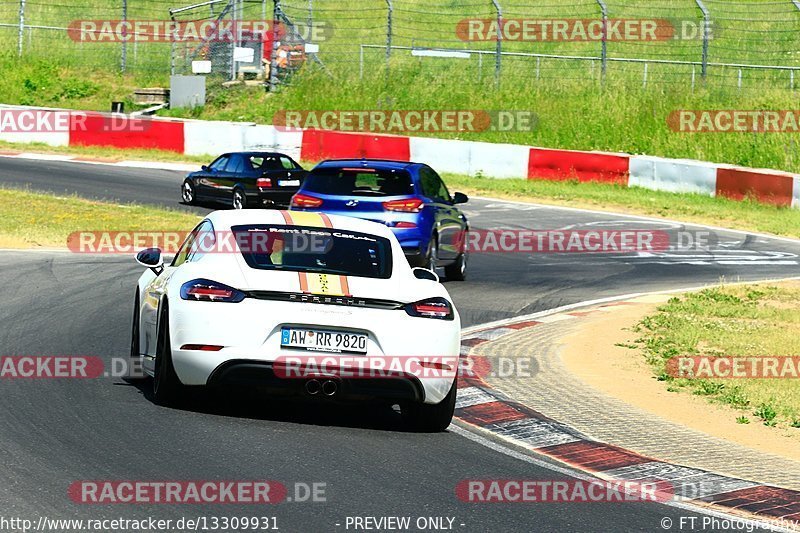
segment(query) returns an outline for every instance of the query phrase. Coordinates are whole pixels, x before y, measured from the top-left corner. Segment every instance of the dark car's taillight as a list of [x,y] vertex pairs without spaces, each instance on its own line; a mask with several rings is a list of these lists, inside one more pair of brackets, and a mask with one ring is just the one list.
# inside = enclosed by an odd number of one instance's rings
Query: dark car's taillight
[[319,198],[301,193],[296,193],[292,198],[291,202],[291,206],[296,207],[309,207],[314,208],[319,207],[323,204],[323,200]]
[[454,320],[454,314],[452,304],[444,298],[440,297],[436,297],[407,304],[405,307],[407,314],[417,317],[430,318],[448,320]]
[[262,188],[269,188],[273,187],[271,178],[257,178],[256,183],[257,187]]
[[421,199],[417,198],[410,198],[412,199],[395,200],[383,202],[383,208],[388,211],[407,212],[411,212],[415,213],[420,211],[424,203]]
[[206,279],[195,279],[182,284],[180,292],[181,298],[185,300],[215,302],[239,303],[246,297],[245,293],[236,289],[220,283]]

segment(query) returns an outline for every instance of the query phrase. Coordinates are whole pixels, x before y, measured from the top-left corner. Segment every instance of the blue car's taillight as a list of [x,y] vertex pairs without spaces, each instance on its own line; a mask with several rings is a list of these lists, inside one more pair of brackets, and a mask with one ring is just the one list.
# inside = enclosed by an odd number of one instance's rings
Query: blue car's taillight
[[430,318],[446,320],[454,320],[454,314],[452,304],[444,298],[440,297],[427,299],[405,305],[405,311],[410,315],[416,317]]
[[243,292],[223,284],[206,279],[197,279],[184,283],[181,287],[180,294],[182,299],[196,301],[219,302],[237,303],[243,300],[247,296]]
[[416,213],[420,212],[424,205],[423,199],[418,198],[408,198],[410,199],[395,200],[384,202],[382,203],[384,210],[388,211],[403,212]]

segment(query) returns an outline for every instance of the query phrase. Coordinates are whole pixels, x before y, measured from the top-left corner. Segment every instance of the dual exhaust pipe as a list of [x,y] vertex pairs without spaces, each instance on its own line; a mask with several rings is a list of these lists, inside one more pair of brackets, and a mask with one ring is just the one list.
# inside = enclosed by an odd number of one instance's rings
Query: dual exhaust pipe
[[307,394],[313,396],[321,393],[326,396],[331,397],[335,396],[338,390],[338,385],[336,381],[328,380],[321,381],[314,379],[310,379],[305,384],[305,390]]

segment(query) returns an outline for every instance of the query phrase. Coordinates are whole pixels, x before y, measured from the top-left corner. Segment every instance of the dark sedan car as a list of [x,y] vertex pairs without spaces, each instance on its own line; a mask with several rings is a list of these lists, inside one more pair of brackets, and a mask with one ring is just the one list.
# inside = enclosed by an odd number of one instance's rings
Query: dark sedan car
[[272,152],[234,152],[221,155],[209,165],[202,165],[201,170],[189,174],[184,181],[181,192],[184,203],[193,204],[199,201],[221,202],[239,209],[267,205],[286,206],[301,185],[307,173],[299,164],[285,154]]

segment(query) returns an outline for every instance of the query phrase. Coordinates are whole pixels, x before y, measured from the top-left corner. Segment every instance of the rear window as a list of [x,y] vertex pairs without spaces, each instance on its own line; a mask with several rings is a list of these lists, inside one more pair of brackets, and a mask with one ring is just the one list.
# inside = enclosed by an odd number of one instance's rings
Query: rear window
[[303,186],[303,190],[324,194],[352,196],[394,196],[414,194],[412,179],[406,170],[394,170],[351,168],[322,168],[313,170],[307,177]]
[[389,279],[392,272],[392,257],[390,241],[385,238],[367,234],[337,229],[281,225],[247,225],[231,227],[242,255],[249,267],[254,269],[293,271]]

